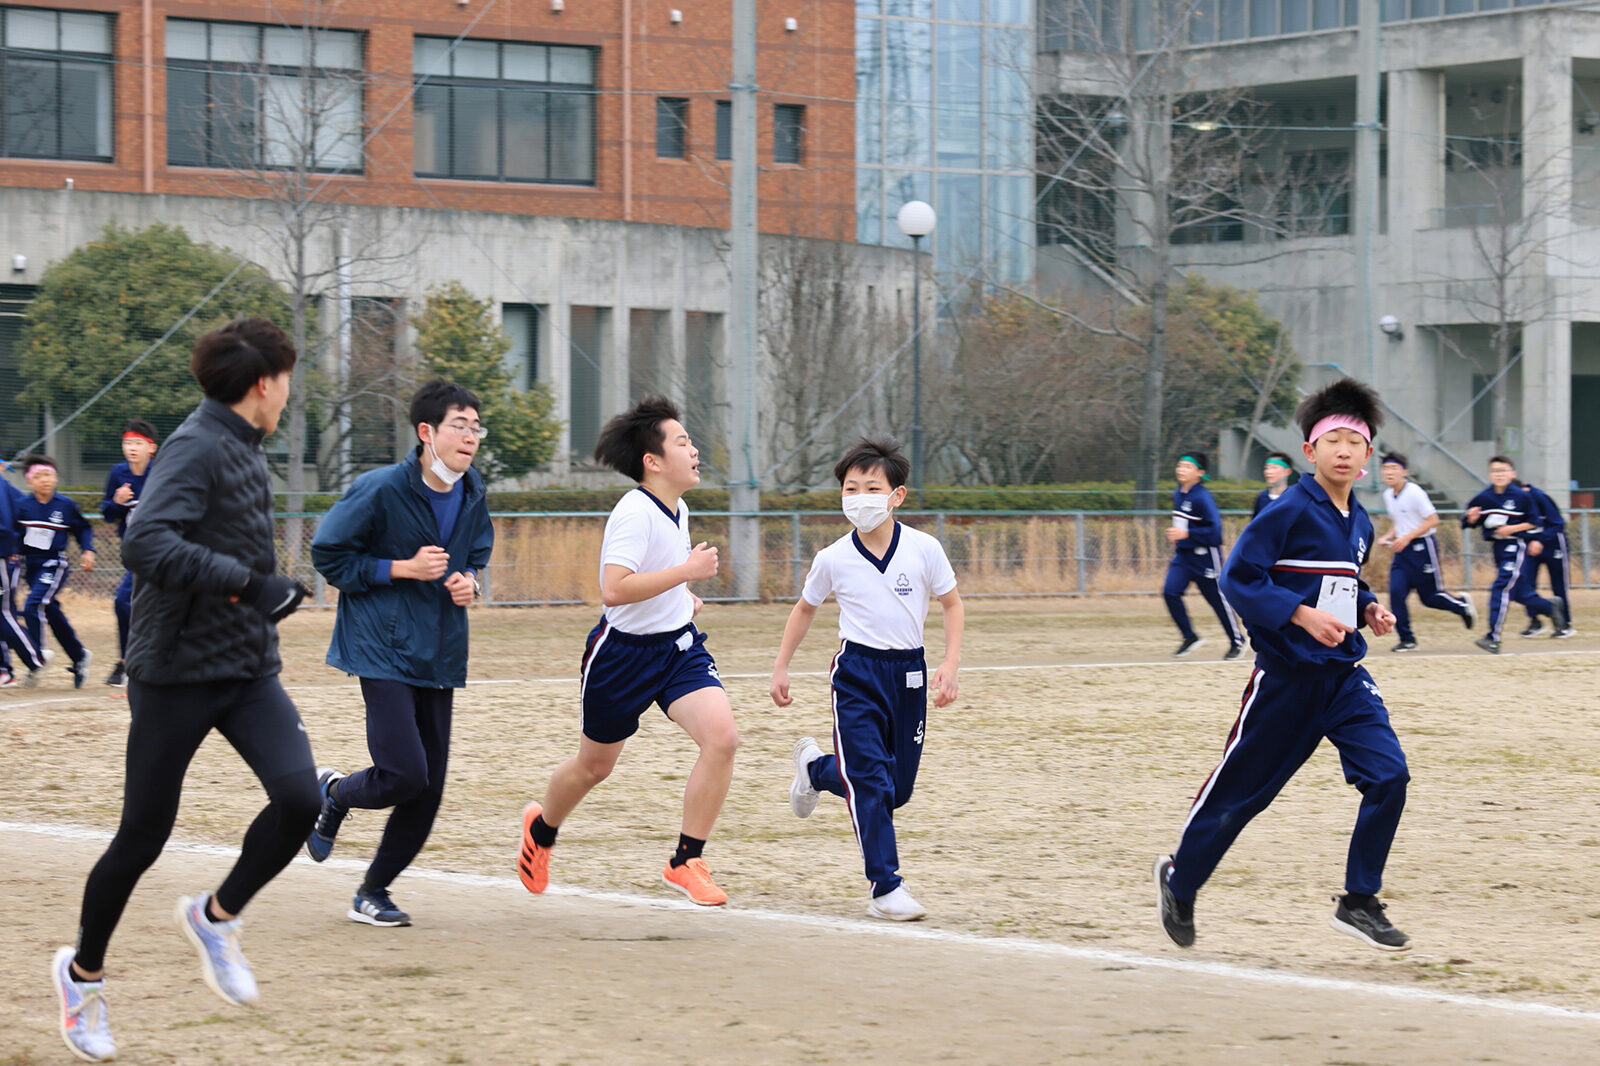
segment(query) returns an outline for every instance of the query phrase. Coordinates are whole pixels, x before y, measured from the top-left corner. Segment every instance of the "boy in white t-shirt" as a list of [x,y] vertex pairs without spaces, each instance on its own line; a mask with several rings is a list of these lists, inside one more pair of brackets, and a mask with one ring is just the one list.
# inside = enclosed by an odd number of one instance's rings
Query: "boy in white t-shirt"
[[588,792],[608,776],[646,709],[654,702],[697,743],[700,753],[686,783],[682,828],[677,848],[661,877],[698,905],[717,906],[728,902],[700,855],[729,789],[738,735],[730,705],[702,635],[691,622],[703,604],[687,587],[687,582],[711,578],[718,572],[718,550],[702,542],[691,549],[683,493],[700,482],[698,454],[672,401],[649,395],[605,424],[594,452],[596,460],[639,482],[617,503],[605,526],[600,572],[604,616],[588,637],[581,667],[582,734],[578,752],[554,770],[543,802],[526,806],[518,873],[528,891],[541,894],[548,886],[548,860],[559,828]]
[[1468,592],[1454,597],[1443,588],[1443,570],[1434,533],[1440,522],[1436,509],[1425,490],[1408,479],[1408,461],[1403,454],[1389,453],[1383,457],[1381,465],[1382,478],[1386,487],[1381,495],[1390,520],[1390,530],[1378,539],[1378,543],[1393,548],[1389,580],[1390,609],[1396,618],[1397,643],[1391,650],[1395,652],[1408,652],[1418,648],[1406,603],[1410,593],[1414,590],[1424,606],[1453,613],[1461,618],[1469,631],[1475,626],[1476,610]]
[[[818,552],[787,625],[773,669],[770,693],[777,706],[790,706],[788,665],[827,596],[834,593],[839,605],[840,645],[831,670],[835,754],[824,754],[813,737],[802,737],[794,746],[795,772],[789,796],[795,815],[808,818],[823,790],[845,798],[872,888],[869,915],[893,921],[919,920],[927,913],[901,882],[892,816],[912,795],[924,739],[928,686],[933,687],[935,707],[947,706],[957,698],[957,674],[964,616],[953,570],[938,539],[893,521],[893,510],[905,501],[909,464],[893,438],[860,439],[836,465],[844,512],[856,530]],[[946,648],[943,663],[928,680],[923,647],[923,627],[931,595],[944,609]]]

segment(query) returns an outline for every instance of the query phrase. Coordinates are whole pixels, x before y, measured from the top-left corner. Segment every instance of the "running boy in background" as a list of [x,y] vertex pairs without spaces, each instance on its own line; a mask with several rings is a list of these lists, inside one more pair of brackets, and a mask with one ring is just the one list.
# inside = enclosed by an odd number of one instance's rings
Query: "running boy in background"
[[[773,669],[769,693],[779,707],[791,705],[789,663],[830,591],[839,603],[839,643],[831,673],[835,754],[824,754],[813,736],[801,737],[794,746],[795,774],[790,789],[790,806],[799,818],[810,816],[823,790],[845,798],[872,890],[867,912],[873,917],[897,921],[919,920],[927,914],[901,879],[892,814],[909,800],[916,780],[925,733],[928,688],[933,688],[935,708],[955,701],[964,616],[953,570],[938,539],[894,521],[892,512],[905,501],[909,463],[893,438],[860,438],[836,465],[844,513],[855,529],[818,553],[785,628]],[[938,599],[944,611],[945,656],[930,680],[924,659],[923,630],[930,596]]]
[[1185,453],[1176,464],[1178,485],[1173,494],[1172,523],[1165,533],[1174,550],[1164,584],[1163,595],[1170,614],[1183,639],[1175,656],[1186,655],[1205,643],[1191,625],[1182,597],[1191,583],[1195,584],[1216,615],[1231,646],[1222,658],[1232,660],[1243,652],[1245,637],[1219,588],[1218,579],[1222,569],[1220,513],[1212,496],[1202,483],[1207,465],[1206,457],[1200,453]]
[[[1568,591],[1570,584],[1570,560],[1565,528],[1565,520],[1558,505],[1548,494],[1530,483],[1522,483],[1539,511],[1541,551],[1532,556],[1529,564],[1530,582],[1537,593],[1538,573],[1541,568],[1548,568],[1553,599],[1559,599],[1565,608],[1566,624],[1553,630],[1552,637],[1560,639],[1577,635],[1571,621],[1571,603]],[[1529,608],[1530,625],[1519,635],[1526,637],[1542,635],[1545,631],[1542,621]]]
[[1283,452],[1271,452],[1264,461],[1263,477],[1267,484],[1265,489],[1258,494],[1254,504],[1252,518],[1260,513],[1269,504],[1279,499],[1290,484],[1293,471],[1292,458]]
[[674,404],[660,396],[647,396],[602,427],[594,459],[639,483],[616,504],[605,527],[599,571],[604,614],[588,638],[581,666],[581,735],[578,752],[555,769],[542,802],[525,808],[518,874],[528,891],[541,894],[547,886],[549,856],[560,827],[589,791],[610,775],[627,739],[639,729],[639,719],[654,702],[698,744],[699,755],[685,787],[683,820],[678,845],[661,878],[700,906],[721,906],[729,898],[715,883],[701,853],[729,790],[738,735],[731,709],[703,635],[691,622],[703,604],[686,583],[711,578],[718,572],[718,550],[703,543],[690,547],[687,506],[680,497],[700,481],[698,454]]
[[1457,597],[1443,591],[1442,569],[1434,531],[1439,524],[1438,514],[1427,493],[1418,485],[1409,481],[1407,458],[1398,452],[1383,456],[1381,471],[1384,484],[1383,500],[1390,520],[1390,530],[1377,541],[1393,550],[1389,578],[1390,609],[1396,619],[1395,625],[1398,641],[1391,650],[1395,652],[1408,652],[1418,647],[1409,619],[1407,598],[1414,589],[1425,607],[1452,612],[1461,618],[1469,631],[1475,626],[1477,614],[1469,592]]
[[1516,482],[1516,469],[1508,457],[1498,454],[1489,460],[1489,486],[1472,498],[1462,517],[1462,527],[1481,527],[1483,539],[1490,544],[1497,573],[1489,595],[1487,632],[1474,643],[1485,651],[1498,655],[1506,616],[1512,601],[1525,605],[1533,617],[1549,615],[1558,633],[1567,627],[1566,605],[1562,598],[1547,600],[1538,596],[1533,580],[1533,568],[1527,565],[1528,556],[1539,556],[1545,548],[1540,538],[1539,511],[1530,494]]
[[65,554],[69,539],[75,538],[81,547],[81,563],[86,572],[94,570],[95,559],[92,530],[73,499],[56,493],[58,474],[55,460],[43,455],[30,455],[22,461],[31,494],[24,494],[16,505],[16,533],[20,537],[24,575],[29,590],[24,609],[29,640],[35,649],[43,649],[43,633],[46,622],[72,664],[69,669],[76,689],[83,687],[92,655],[79,640],[57,598],[71,571]]
[[479,400],[470,390],[441,378],[423,384],[411,398],[409,418],[420,443],[401,463],[360,475],[319,524],[312,546],[312,564],[341,592],[327,664],[358,677],[365,703],[367,743],[374,765],[348,775],[320,770],[322,809],[305,845],[310,858],[320,863],[331,853],[339,826],[351,808],[393,809],[374,857],[346,915],[352,920],[378,926],[409,926],[411,918],[390,899],[389,885],[416,857],[429,835],[442,798],[449,750],[454,691],[465,685],[468,656],[468,607],[477,594],[479,573],[488,562],[494,537],[483,480],[471,464],[487,432],[479,419]]
[[1373,539],[1373,525],[1351,491],[1372,451],[1370,442],[1381,416],[1376,392],[1347,377],[1308,396],[1295,411],[1316,476],[1303,478],[1241,533],[1223,572],[1223,588],[1250,628],[1257,657],[1222,758],[1195,798],[1174,854],[1156,860],[1154,871],[1163,930],[1180,947],[1194,944],[1194,899],[1244,826],[1265,808],[1326,737],[1339,751],[1347,781],[1362,793],[1348,855],[1344,896],[1338,897],[1332,927],[1383,950],[1401,950],[1410,940],[1390,923],[1376,895],[1407,794],[1408,767],[1376,685],[1360,662],[1367,647],[1357,628],[1367,624],[1378,637],[1390,632],[1395,620],[1360,579]]
[[[154,428],[147,422],[135,418],[126,424],[121,443],[124,461],[115,465],[109,473],[101,506],[101,513],[106,522],[116,527],[119,538],[125,536],[127,523],[138,503],[157,445]],[[113,686],[126,686],[125,658],[131,605],[133,574],[130,570],[125,572],[115,591],[114,606],[118,632],[118,659],[105,684]]]
[[22,619],[17,616],[14,593],[21,576],[20,540],[16,525],[16,510],[25,496],[7,480],[0,477],[0,687],[11,687],[20,683],[12,670],[10,652],[14,649],[27,672],[21,682],[28,688],[37,684],[40,670],[53,653],[43,651],[34,644]]

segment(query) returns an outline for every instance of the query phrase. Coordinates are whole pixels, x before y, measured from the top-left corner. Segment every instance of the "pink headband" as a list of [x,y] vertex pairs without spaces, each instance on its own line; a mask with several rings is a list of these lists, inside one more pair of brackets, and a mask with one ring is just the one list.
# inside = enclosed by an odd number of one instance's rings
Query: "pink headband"
[[[1325,417],[1314,425],[1308,439],[1308,443],[1313,443],[1323,435],[1335,429],[1351,429],[1361,434],[1370,447],[1372,439],[1372,433],[1367,423],[1350,415],[1334,414]],[[1369,471],[1363,467],[1357,477],[1364,478],[1368,476]]]
[[43,463],[36,463],[26,468],[25,477],[31,477],[37,470],[45,469],[54,470],[54,467]]

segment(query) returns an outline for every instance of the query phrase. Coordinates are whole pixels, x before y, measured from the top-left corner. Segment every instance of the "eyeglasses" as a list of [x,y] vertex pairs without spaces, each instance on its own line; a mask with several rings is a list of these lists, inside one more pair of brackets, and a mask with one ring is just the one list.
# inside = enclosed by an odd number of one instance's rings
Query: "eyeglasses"
[[470,424],[460,421],[443,423],[440,428],[448,428],[461,437],[473,437],[480,441],[486,439],[488,435],[488,428],[480,424]]

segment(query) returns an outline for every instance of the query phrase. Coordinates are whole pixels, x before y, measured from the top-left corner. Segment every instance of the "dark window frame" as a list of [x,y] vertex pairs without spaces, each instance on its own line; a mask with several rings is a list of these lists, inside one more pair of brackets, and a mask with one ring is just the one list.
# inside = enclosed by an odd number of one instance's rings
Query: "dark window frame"
[[716,100],[715,105],[715,159],[724,162],[732,160],[732,112],[733,106],[731,100]]
[[[55,14],[57,24],[57,50],[46,52],[11,47],[3,42],[3,27],[0,27],[0,102],[6,100],[10,84],[10,63],[12,59],[51,64],[55,75],[55,143],[58,149],[55,154],[13,154],[6,149],[10,131],[7,127],[4,106],[0,104],[0,158],[110,163],[115,161],[117,100],[115,77],[109,75],[110,144],[108,154],[81,154],[60,152],[63,141],[63,68],[70,63],[98,63],[110,68],[115,64],[115,38],[117,19],[116,13],[96,11],[64,11],[60,9],[31,7],[24,5],[6,5],[0,8],[0,20],[9,9]],[[60,50],[60,17],[62,13],[100,15],[107,19],[112,51],[106,53]]]
[[[447,123],[453,122],[454,89],[491,89],[496,91],[497,174],[491,175],[455,173],[453,129],[447,124],[443,134],[451,172],[417,170],[413,159],[413,175],[422,179],[482,181],[510,184],[563,185],[594,188],[598,183],[599,153],[597,140],[599,92],[593,76],[599,65],[600,48],[541,41],[496,41],[497,61],[501,77],[485,78],[413,73],[413,84],[418,91],[424,88],[444,89],[447,93],[445,111]],[[506,92],[543,93],[553,98],[559,95],[588,97],[591,101],[588,114],[590,154],[588,178],[568,178],[549,176],[550,161],[555,155],[553,124],[547,121],[545,132],[546,177],[507,176],[506,171]],[[526,44],[564,48],[584,47],[591,55],[589,83],[524,81],[504,78],[504,48],[505,44]],[[429,35],[416,35],[412,40],[427,39]],[[433,38],[448,41],[452,38]]]
[[[167,166],[194,169],[239,169],[288,172],[297,169],[293,164],[276,165],[267,161],[258,135],[254,140],[255,159],[232,162],[222,157],[217,135],[225,108],[214,106],[214,78],[250,77],[258,82],[274,77],[289,77],[313,81],[333,75],[352,76],[359,82],[360,158],[358,163],[308,167],[308,172],[330,174],[364,174],[366,169],[366,74],[368,35],[365,31],[328,28],[358,35],[361,51],[361,68],[302,66],[177,58],[165,58],[165,69],[202,73],[205,78],[204,98],[205,104],[203,162],[174,161],[171,138],[173,102],[169,85],[165,104],[169,128],[166,160]],[[285,28],[266,24],[219,19],[178,19],[207,25],[208,53],[210,49],[210,26],[221,24],[249,27],[257,32],[257,55],[264,55],[266,30]],[[257,135],[261,122],[261,95],[258,87],[254,106]],[[309,31],[326,27],[287,27]]]
[[657,159],[687,160],[690,149],[690,102],[688,98],[674,97],[656,97],[656,155]]
[[[775,103],[773,113],[773,163],[780,165],[804,166],[805,153],[806,105]],[[786,123],[780,116],[794,116],[792,123]],[[790,153],[793,158],[786,158]]]

